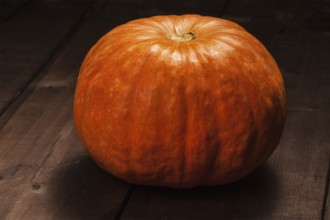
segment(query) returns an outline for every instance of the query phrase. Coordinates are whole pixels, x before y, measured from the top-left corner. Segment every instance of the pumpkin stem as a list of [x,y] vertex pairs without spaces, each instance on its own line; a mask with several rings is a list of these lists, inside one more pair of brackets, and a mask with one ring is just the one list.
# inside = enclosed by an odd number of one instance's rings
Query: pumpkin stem
[[196,38],[196,37],[195,33],[191,32],[187,32],[189,33],[186,33],[180,36],[177,35],[171,36],[170,37],[171,40],[177,42],[185,42],[190,41]]

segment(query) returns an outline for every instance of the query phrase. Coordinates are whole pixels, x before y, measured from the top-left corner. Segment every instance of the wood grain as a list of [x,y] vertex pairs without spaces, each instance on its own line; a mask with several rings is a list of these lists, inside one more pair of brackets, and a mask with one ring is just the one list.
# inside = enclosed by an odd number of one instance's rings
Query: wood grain
[[[285,219],[329,219],[330,103],[330,49],[329,0],[302,0],[279,1],[275,0],[227,1],[206,0],[176,1],[116,0],[93,1],[50,1],[33,1],[15,6],[1,25],[0,64],[0,108],[4,109],[0,121],[0,219],[18,220],[33,219],[175,219]],[[87,155],[75,133],[72,118],[72,102],[76,79],[80,65],[86,52],[102,35],[115,26],[136,18],[162,14],[178,14],[195,13],[222,17],[238,22],[263,42],[276,59],[284,76],[288,99],[288,116],[283,137],[278,149],[269,160],[248,177],[234,184],[223,186],[205,187],[183,190],[127,184],[102,171]]]
[[[75,135],[72,120],[72,102],[76,77],[83,57],[94,42],[110,28],[130,18],[119,15],[126,12],[108,7],[106,13],[101,6],[102,15],[97,15],[101,11],[96,11],[91,19],[59,55],[54,59],[44,75],[35,84],[31,84],[31,94],[22,101],[18,100],[21,104],[3,128],[0,134],[0,195],[4,202],[0,207],[0,214],[8,219],[70,219],[74,216],[78,219],[89,219],[93,216],[97,219],[103,216],[113,219],[121,203],[124,199],[129,186],[115,179],[101,171],[90,159],[86,158],[86,154]],[[119,18],[114,22],[109,22],[108,13]]]
[[[20,95],[24,89],[40,72],[47,64],[47,63],[56,52],[60,45],[87,10],[92,3],[84,1],[77,5],[72,1],[32,1],[24,5],[11,19],[1,25],[0,46],[0,68],[2,73],[0,76],[0,114],[2,114],[9,104]],[[8,8],[3,8],[4,11],[11,10]]]
[[18,11],[24,7],[24,5],[28,3],[30,1],[28,0],[1,0],[0,5],[0,24],[1,24],[5,22],[15,15]]

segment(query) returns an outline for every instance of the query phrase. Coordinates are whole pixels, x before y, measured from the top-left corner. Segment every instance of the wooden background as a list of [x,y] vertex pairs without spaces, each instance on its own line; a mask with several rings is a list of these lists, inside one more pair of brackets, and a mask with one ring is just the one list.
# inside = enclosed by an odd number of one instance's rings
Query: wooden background
[[[160,1],[152,0],[45,0],[41,1],[25,0],[1,0],[0,21],[0,219],[20,220],[69,219],[169,219],[249,219],[286,220],[299,219],[309,220],[330,219],[329,202],[330,117],[330,0],[253,0],[249,1],[231,0],[191,0],[187,1],[165,0]],[[284,133],[279,147],[269,160],[248,177],[236,183],[224,186],[204,187],[183,190],[133,185],[125,183],[102,171],[86,154],[75,133],[72,118],[72,101],[78,70],[85,54],[94,42],[112,28],[132,19],[161,14],[180,14],[195,13],[226,18],[240,24],[262,41],[276,59],[284,76],[288,99],[288,115]]]

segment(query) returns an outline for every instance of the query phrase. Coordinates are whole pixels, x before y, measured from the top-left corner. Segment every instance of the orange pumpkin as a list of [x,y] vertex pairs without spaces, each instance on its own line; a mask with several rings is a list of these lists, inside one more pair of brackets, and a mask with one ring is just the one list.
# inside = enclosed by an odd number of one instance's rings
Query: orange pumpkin
[[197,15],[183,15],[179,16],[156,16],[132,21],[117,27],[106,34],[94,45],[85,58],[79,73],[74,102],[74,116],[76,129],[91,157],[104,169],[120,179],[132,183],[184,188],[200,185],[210,185],[231,183],[249,174],[271,155],[278,145],[283,128],[285,116],[286,100],[282,76],[276,63],[270,54],[261,43],[238,24],[222,19]]

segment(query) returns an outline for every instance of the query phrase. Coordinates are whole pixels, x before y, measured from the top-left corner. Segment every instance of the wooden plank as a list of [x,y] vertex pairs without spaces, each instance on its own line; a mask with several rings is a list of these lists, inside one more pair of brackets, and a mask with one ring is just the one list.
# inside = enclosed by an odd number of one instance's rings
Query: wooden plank
[[56,53],[56,50],[66,37],[70,34],[70,30],[74,27],[91,5],[91,3],[86,1],[81,1],[78,5],[73,1],[31,1],[21,9],[8,21],[1,25],[0,46],[0,68],[1,72],[0,77],[0,114],[2,114],[9,104],[20,95],[23,90],[48,62],[50,57]]
[[[97,219],[104,218],[113,220],[130,186],[118,180],[103,172],[89,159],[75,135],[72,120],[72,105],[75,82],[82,59],[93,43],[110,28],[129,20],[135,15],[134,10],[123,8],[116,8],[109,4],[107,8],[102,5],[100,10],[95,11],[90,20],[75,36],[65,49],[59,55],[46,70],[45,74],[40,75],[30,86],[31,93],[23,100],[16,100],[22,104],[13,111],[12,117],[0,132],[0,193],[1,197],[0,216],[9,219]],[[12,111],[10,107],[7,111]]]
[[310,30],[317,29],[322,30],[325,32],[330,30],[329,20],[325,18],[329,16],[327,11],[329,7],[325,0],[302,0],[304,1],[294,0],[287,1],[269,0],[262,1],[260,0],[256,0],[237,3],[236,0],[232,0],[229,4],[228,10],[226,12],[223,16],[225,18],[237,22],[243,26],[265,44],[269,44],[273,36],[286,32],[287,29],[300,28],[309,28]]
[[[140,0],[138,1],[134,1],[134,6],[137,6],[137,10],[140,11],[140,14],[144,14],[144,16],[160,15],[169,14],[174,14],[178,15],[183,14],[198,14],[212,16],[220,16],[222,9],[226,7],[228,0],[201,0],[179,1],[174,0],[162,1],[150,1]],[[118,4],[132,5],[132,1],[128,0],[118,1]]]
[[327,28],[328,21],[314,18],[316,14],[323,10],[324,1],[268,1],[256,0],[247,2],[231,1],[225,13],[224,17],[240,23],[261,40],[273,54],[283,73],[287,89],[288,103],[288,116],[283,137],[278,149],[266,163],[250,176],[232,185],[212,187],[202,187],[186,190],[180,190],[152,187],[135,186],[135,189],[120,219],[307,219],[327,219],[322,212],[322,204],[326,215],[329,211],[327,203],[322,200],[327,198],[327,184],[330,151],[329,147],[330,139],[330,87],[330,78],[328,72],[330,68],[330,32]]
[[0,3],[0,24],[1,24],[5,22],[22,8],[25,4],[29,2],[31,0],[2,0]]

